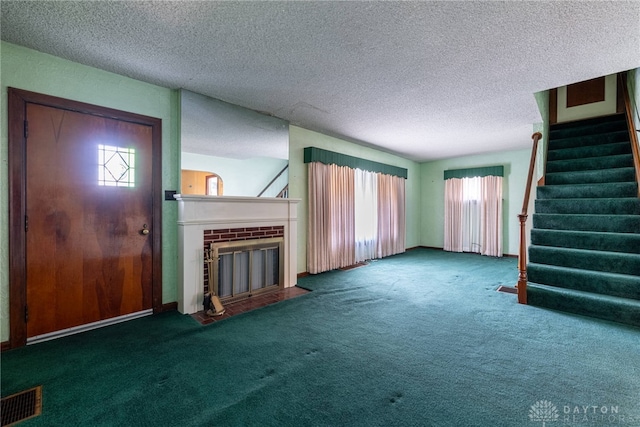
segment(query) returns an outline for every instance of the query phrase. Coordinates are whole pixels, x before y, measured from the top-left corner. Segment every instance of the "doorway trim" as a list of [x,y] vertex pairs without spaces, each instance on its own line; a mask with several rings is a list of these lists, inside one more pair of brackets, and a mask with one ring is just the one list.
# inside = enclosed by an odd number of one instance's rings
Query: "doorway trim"
[[8,87],[8,147],[9,221],[9,344],[8,348],[14,348],[26,345],[27,339],[26,309],[27,305],[26,296],[26,237],[25,228],[26,206],[26,183],[27,179],[26,162],[26,108],[28,103],[36,104],[112,119],[150,126],[152,130],[152,230],[159,230],[151,234],[152,244],[152,307],[154,312],[162,312],[162,242],[161,238],[162,222],[162,169],[161,153],[162,149],[162,123],[161,119],[90,104]]

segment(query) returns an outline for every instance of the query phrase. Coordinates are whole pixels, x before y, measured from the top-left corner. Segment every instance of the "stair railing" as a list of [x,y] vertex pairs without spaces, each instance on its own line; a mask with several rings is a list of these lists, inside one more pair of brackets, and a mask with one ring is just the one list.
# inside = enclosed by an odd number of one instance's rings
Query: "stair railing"
[[518,216],[520,227],[520,240],[518,264],[518,281],[516,285],[519,303],[523,304],[527,304],[527,296],[526,292],[527,282],[527,253],[526,230],[526,222],[528,215],[528,208],[537,154],[538,141],[543,135],[539,132],[532,134],[533,144],[524,198],[523,206],[521,212]]
[[620,73],[619,76],[624,100],[625,110],[625,114],[629,131],[630,140],[632,148],[633,159],[636,177],[636,181],[638,184],[638,197],[640,197],[640,155],[639,144],[637,134],[635,127],[631,105],[631,101],[627,84],[627,78],[626,73]]
[[276,197],[277,198],[288,198],[288,183],[280,192]]
[[[288,163],[267,185],[257,196],[257,197],[261,197],[276,181],[288,168]],[[282,191],[279,193],[282,194]]]

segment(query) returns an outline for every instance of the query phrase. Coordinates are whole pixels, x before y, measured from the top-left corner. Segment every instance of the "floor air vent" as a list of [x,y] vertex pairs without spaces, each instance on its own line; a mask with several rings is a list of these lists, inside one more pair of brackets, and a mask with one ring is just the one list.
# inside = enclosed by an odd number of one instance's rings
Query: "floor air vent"
[[513,294],[517,294],[517,288],[513,287],[506,286],[500,285],[497,289],[498,292],[501,292]]
[[41,393],[42,385],[1,399],[1,426],[11,426],[30,418],[35,417],[41,414]]

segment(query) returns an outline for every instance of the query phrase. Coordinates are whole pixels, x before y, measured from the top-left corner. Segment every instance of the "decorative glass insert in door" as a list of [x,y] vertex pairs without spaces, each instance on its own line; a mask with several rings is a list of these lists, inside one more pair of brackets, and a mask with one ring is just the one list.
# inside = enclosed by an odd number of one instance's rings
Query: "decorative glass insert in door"
[[98,185],[103,186],[131,187],[135,187],[135,149],[104,145],[100,144],[98,147]]

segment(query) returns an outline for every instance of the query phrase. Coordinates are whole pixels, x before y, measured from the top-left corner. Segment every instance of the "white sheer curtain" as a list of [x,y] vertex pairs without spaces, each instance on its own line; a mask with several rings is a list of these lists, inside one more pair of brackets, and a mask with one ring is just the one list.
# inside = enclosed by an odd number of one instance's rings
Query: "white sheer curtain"
[[456,252],[473,252],[491,256],[502,257],[502,177],[496,176],[488,176],[484,177],[464,178],[453,178],[445,180],[445,225],[444,250]]
[[377,186],[377,174],[372,172],[355,169],[354,175],[355,175],[355,238],[355,263],[371,259],[376,258],[378,226],[378,212],[377,207],[378,203]]
[[462,229],[463,239],[463,251],[481,253],[481,214],[482,210],[481,189],[481,180],[484,178],[476,177],[471,178],[466,178],[462,179],[463,185],[463,225]]

